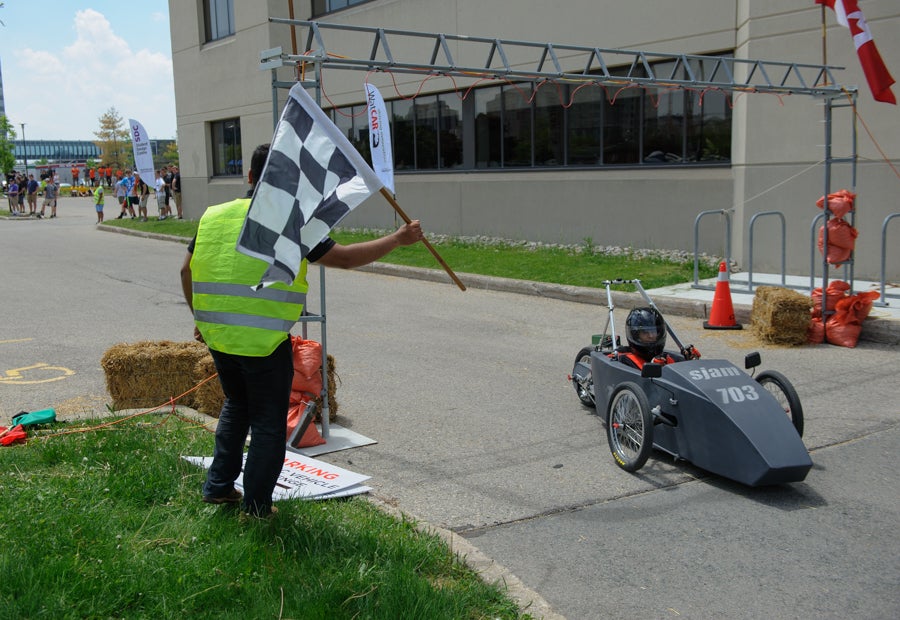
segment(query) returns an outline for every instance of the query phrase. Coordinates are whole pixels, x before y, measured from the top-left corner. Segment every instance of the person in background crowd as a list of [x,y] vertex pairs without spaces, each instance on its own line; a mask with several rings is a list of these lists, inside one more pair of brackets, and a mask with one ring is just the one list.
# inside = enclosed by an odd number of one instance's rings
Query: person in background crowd
[[[130,205],[128,198],[128,188],[124,178],[118,181],[117,180],[115,187],[115,193],[116,199],[121,209],[119,216],[115,219],[122,219],[128,212]],[[133,219],[134,215],[133,209],[131,214]]]
[[156,198],[158,209],[158,220],[160,221],[165,220],[168,215],[167,211],[166,196],[167,190],[162,169],[155,171],[155,178],[154,183]]
[[136,188],[134,172],[130,169],[126,169],[124,175],[124,180],[126,184],[129,207],[129,209],[132,219],[135,219],[135,214],[139,203],[139,199]]
[[163,177],[165,184],[165,204],[168,216],[171,216],[172,183],[173,175],[171,170],[171,166],[165,166],[163,169]]
[[29,178],[26,186],[27,192],[26,198],[29,209],[29,215],[32,216],[36,214],[37,208],[37,196],[39,188],[39,183],[34,178],[34,174],[29,174]]
[[72,177],[72,186],[76,188],[79,184],[79,169],[77,165],[72,167],[71,171]]
[[52,174],[47,180],[44,190],[43,200],[42,204],[41,211],[38,217],[42,219],[45,215],[45,209],[49,206],[51,211],[50,218],[56,218],[57,214],[57,206],[58,186],[55,178]]
[[88,175],[90,187],[93,188],[95,187],[95,169],[96,168],[92,167],[88,170]]
[[103,185],[101,182],[93,191],[93,204],[94,204],[97,216],[97,224],[102,224],[104,217],[104,192]]
[[140,221],[145,222],[148,220],[147,215],[147,206],[150,190],[148,184],[142,180],[139,173],[135,172],[134,175],[134,186],[133,193],[138,200],[139,205],[138,210]]
[[19,189],[20,187],[18,198],[18,211],[20,215],[25,215],[25,206],[26,202],[25,199],[27,191],[27,180],[24,174],[20,174],[18,177]]
[[12,177],[12,178],[7,190],[7,194],[9,203],[9,209],[11,216],[18,216],[18,201],[19,191],[18,176],[16,175]]
[[105,176],[106,180],[107,188],[111,188],[112,186],[112,176],[113,172],[111,166],[107,165],[105,169]]
[[175,165],[171,166],[172,172],[172,182],[171,182],[173,201],[174,199],[178,219],[183,219],[183,207],[181,197],[181,178],[179,168]]

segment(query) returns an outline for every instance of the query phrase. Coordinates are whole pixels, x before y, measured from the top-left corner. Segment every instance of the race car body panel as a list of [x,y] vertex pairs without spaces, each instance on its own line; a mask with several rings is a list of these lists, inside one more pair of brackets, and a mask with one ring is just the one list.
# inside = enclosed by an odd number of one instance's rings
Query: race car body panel
[[593,352],[591,358],[596,411],[606,423],[610,399],[617,386],[626,381],[636,383],[642,388],[655,415],[653,442],[655,447],[711,472],[750,486],[755,486],[802,481],[812,466],[810,456],[790,419],[774,397],[745,371],[726,360],[690,360],[664,365],[659,379],[642,377],[640,371],[602,353]]

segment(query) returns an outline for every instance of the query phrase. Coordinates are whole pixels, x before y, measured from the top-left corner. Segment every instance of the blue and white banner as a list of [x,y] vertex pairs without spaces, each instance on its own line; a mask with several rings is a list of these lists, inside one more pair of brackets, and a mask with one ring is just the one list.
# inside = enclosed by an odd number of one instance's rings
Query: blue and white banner
[[394,181],[393,176],[394,170],[389,119],[384,101],[379,91],[373,84],[365,83],[369,130],[369,138],[372,162],[372,168],[384,186],[394,193]]
[[140,122],[134,119],[129,119],[129,125],[133,146],[133,151],[136,169],[145,183],[152,187],[155,175],[155,171],[152,153],[149,138],[146,131]]

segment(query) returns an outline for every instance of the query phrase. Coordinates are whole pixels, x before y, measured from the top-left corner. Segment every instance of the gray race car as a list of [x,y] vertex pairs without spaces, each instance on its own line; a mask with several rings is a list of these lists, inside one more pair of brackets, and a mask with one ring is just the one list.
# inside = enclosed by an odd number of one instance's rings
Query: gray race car
[[679,350],[665,352],[666,363],[645,363],[640,369],[628,363],[628,350],[615,335],[611,286],[615,284],[633,284],[651,308],[657,308],[637,279],[603,281],[607,292],[608,317],[606,329],[577,354],[570,378],[581,403],[596,410],[606,426],[609,446],[616,463],[626,471],[633,472],[643,467],[654,447],[705,470],[750,486],[757,486],[803,481],[813,464],[801,438],[803,431],[803,411],[798,395],[786,376],[774,371],[764,371],[753,377],[745,371],[760,365],[760,353],[747,354],[743,370],[726,360],[703,360],[694,346],[683,346],[668,323],[664,326]]

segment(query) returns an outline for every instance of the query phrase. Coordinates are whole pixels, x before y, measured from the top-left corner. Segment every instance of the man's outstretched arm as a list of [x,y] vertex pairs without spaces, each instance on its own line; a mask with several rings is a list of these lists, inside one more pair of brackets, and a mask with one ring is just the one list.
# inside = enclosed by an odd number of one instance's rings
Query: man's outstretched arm
[[424,238],[419,220],[414,220],[409,223],[405,224],[394,232],[378,239],[346,245],[336,244],[326,253],[316,261],[316,264],[345,269],[350,269],[366,265],[379,259],[391,252],[395,248],[414,244]]

